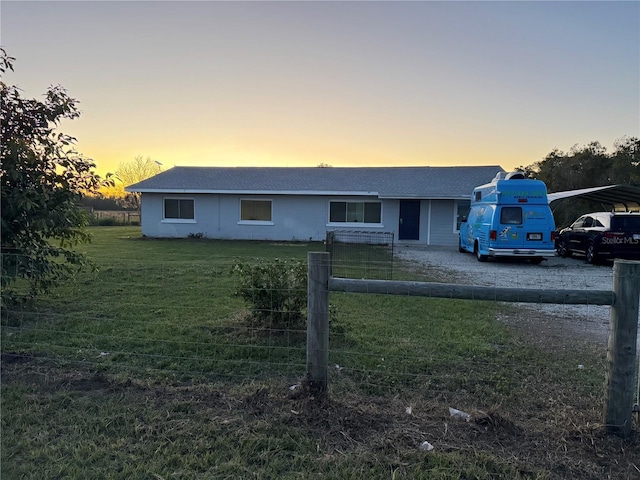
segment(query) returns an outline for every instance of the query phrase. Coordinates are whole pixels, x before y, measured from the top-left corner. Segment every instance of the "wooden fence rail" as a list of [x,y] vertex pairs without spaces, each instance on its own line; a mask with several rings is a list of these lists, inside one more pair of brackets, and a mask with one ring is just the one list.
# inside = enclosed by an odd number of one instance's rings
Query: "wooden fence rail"
[[[604,414],[604,421],[607,431],[626,437],[632,433],[632,413],[638,410],[638,405],[633,405],[637,352],[638,318],[640,298],[640,262],[621,260],[613,262],[613,291],[597,290],[527,289],[400,281],[344,279],[330,277],[330,255],[324,252],[309,252],[308,257],[308,315],[307,344],[307,380],[310,388],[317,392],[326,392],[328,387],[329,311],[329,291],[368,294],[383,294],[491,301],[566,304],[611,305],[606,380],[607,387]],[[640,403],[640,385],[638,393]]]
[[444,298],[475,300],[532,303],[573,304],[602,305],[613,305],[615,301],[615,293],[611,291],[561,290],[550,290],[511,288],[500,288],[480,286],[404,281],[364,280],[337,278],[330,278],[329,283],[329,290],[350,293],[388,294],[406,296],[418,296]]

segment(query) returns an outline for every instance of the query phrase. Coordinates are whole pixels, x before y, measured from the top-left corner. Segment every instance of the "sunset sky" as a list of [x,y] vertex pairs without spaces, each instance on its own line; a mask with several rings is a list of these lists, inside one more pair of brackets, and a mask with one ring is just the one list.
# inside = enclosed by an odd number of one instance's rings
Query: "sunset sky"
[[61,84],[80,102],[82,117],[62,125],[62,130],[78,138],[78,151],[95,160],[101,173],[115,170],[119,164],[140,155],[162,162],[164,169],[174,166],[313,166],[323,163],[335,166],[500,165],[507,169],[534,163],[556,148],[567,152],[572,146],[599,140],[609,151],[620,136],[640,136],[640,2],[455,2],[276,2],[150,1],[16,2],[1,0],[0,43],[15,60],[15,73],[6,74],[5,81],[23,88],[24,97],[40,97],[49,85]]

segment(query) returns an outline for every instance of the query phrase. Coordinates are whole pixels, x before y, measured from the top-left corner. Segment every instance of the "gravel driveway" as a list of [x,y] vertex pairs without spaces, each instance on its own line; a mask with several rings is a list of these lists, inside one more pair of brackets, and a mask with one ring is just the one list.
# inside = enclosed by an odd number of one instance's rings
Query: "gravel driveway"
[[[590,265],[580,258],[549,258],[537,266],[524,261],[508,260],[493,260],[483,263],[476,260],[475,255],[459,253],[457,247],[431,247],[397,246],[395,250],[396,255],[405,260],[419,263],[427,267],[430,275],[444,282],[475,285],[522,288],[600,290],[612,290],[612,264],[598,265]],[[517,304],[530,322],[534,322],[547,332],[552,331],[557,335],[578,334],[585,338],[607,344],[610,306],[580,305],[529,304]],[[519,322],[523,319],[519,315],[517,319],[506,319],[512,322]]]

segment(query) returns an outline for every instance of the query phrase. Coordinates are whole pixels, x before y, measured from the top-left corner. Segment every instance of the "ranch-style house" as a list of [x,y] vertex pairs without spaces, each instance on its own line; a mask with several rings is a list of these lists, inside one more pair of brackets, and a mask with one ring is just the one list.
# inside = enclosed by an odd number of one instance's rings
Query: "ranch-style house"
[[220,239],[289,241],[324,241],[327,231],[343,230],[393,233],[396,242],[407,244],[436,245],[457,245],[460,220],[468,212],[472,188],[488,182],[504,169],[499,166],[458,167],[370,167],[356,168],[318,167],[300,168],[278,167],[175,167],[126,188],[127,192],[139,192],[141,196],[141,212],[142,234],[148,237],[167,237],[178,238],[192,236]]

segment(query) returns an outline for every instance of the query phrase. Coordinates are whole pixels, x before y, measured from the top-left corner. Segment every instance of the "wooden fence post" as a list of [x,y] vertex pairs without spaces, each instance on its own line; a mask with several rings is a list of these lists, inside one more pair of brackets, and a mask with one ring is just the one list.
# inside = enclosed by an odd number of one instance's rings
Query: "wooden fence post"
[[634,394],[638,327],[638,319],[640,296],[640,261],[615,260],[613,268],[613,289],[616,300],[611,308],[607,357],[606,390],[604,417],[604,422],[607,432],[616,434],[623,437],[628,437],[632,431],[633,398]]
[[308,308],[307,331],[307,384],[310,391],[316,394],[325,394],[328,386],[329,324],[329,252],[308,252]]
[[332,258],[334,255],[334,247],[335,233],[332,231],[326,231],[325,247],[325,251],[329,253],[329,259],[328,257],[329,267],[329,276],[333,275],[332,270]]

